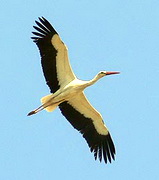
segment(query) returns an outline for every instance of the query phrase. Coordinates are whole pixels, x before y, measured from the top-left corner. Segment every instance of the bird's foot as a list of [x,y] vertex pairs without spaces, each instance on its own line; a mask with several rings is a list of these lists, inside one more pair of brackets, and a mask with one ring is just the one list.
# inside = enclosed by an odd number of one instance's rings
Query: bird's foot
[[30,112],[29,112],[27,116],[29,116],[37,113],[36,112],[35,110]]

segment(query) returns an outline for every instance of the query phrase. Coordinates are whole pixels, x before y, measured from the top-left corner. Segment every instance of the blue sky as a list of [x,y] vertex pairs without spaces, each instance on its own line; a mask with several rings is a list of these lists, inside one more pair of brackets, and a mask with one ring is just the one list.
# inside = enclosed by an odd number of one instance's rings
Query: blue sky
[[[2,0],[0,8],[0,22],[1,26],[0,31],[1,72],[0,81],[1,85],[0,92],[1,105],[0,132],[0,179],[11,180],[40,180],[63,179],[90,180],[103,179],[120,180],[157,179],[158,175],[159,161],[159,116],[158,112],[159,102],[159,33],[159,1],[155,0],[133,0],[135,1],[117,0],[113,1],[107,0],[91,1],[85,0],[77,1],[73,0],[63,1],[46,0],[41,2],[34,0],[22,1],[18,0],[12,1],[6,1]],[[48,113],[44,111],[36,115],[29,117],[26,116],[28,112],[40,105],[40,98],[50,92],[45,83],[41,68],[39,54],[36,46],[30,38],[34,23],[40,15],[46,17],[57,30],[68,47],[70,60],[74,71],[79,78],[87,80],[92,78],[99,70],[121,71],[120,75],[103,78],[93,86],[88,88],[85,92],[89,100],[102,115],[111,133],[117,150],[116,159],[112,164],[104,164],[94,160],[93,154],[91,154],[85,141],[77,131],[73,129],[57,108],[53,113]]]

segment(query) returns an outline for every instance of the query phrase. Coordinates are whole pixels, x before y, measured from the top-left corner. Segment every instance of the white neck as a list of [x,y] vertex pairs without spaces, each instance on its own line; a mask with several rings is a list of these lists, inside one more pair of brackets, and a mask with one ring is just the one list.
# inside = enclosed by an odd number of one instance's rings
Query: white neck
[[92,80],[88,81],[87,85],[90,86],[97,82],[100,78],[103,78],[97,74]]

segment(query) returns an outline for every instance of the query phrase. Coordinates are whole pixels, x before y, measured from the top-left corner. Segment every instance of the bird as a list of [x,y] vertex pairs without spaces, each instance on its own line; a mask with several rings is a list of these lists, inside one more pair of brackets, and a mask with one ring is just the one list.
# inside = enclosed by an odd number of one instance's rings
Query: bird
[[33,41],[37,45],[40,52],[42,69],[47,84],[50,89],[50,94],[47,95],[41,98],[42,105],[36,109],[28,113],[28,116],[35,114],[39,112],[44,109],[50,113],[58,107],[63,115],[74,128],[80,132],[85,139],[88,145],[90,150],[94,155],[95,160],[104,161],[104,163],[110,163],[115,160],[115,156],[116,152],[114,143],[108,129],[104,123],[102,116],[90,103],[86,97],[84,93],[85,88],[92,85],[98,81],[102,77],[110,75],[118,74],[121,72],[115,71],[100,71],[93,79],[89,81],[83,80],[78,79],[74,73],[71,67],[68,56],[68,51],[67,47],[63,42],[57,32],[46,18],[42,17],[38,17],[38,21],[35,21],[36,25],[32,27],[37,31],[32,32],[34,36],[32,37]]

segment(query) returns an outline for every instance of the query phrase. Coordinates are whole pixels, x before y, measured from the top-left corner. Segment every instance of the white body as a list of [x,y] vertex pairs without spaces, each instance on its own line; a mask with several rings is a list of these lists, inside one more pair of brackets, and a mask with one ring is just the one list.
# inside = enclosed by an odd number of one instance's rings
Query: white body
[[69,84],[55,92],[54,94],[50,94],[46,96],[41,99],[42,105],[38,110],[37,108],[37,112],[43,109],[45,109],[49,112],[51,112],[61,103],[65,101],[67,101],[73,106],[81,113],[86,117],[91,117],[95,126],[99,134],[105,135],[108,134],[108,130],[107,129],[103,123],[102,117],[91,105],[86,98],[83,92],[83,91],[86,87],[91,85],[95,81],[84,81],[77,79],[74,80],[69,83]]

